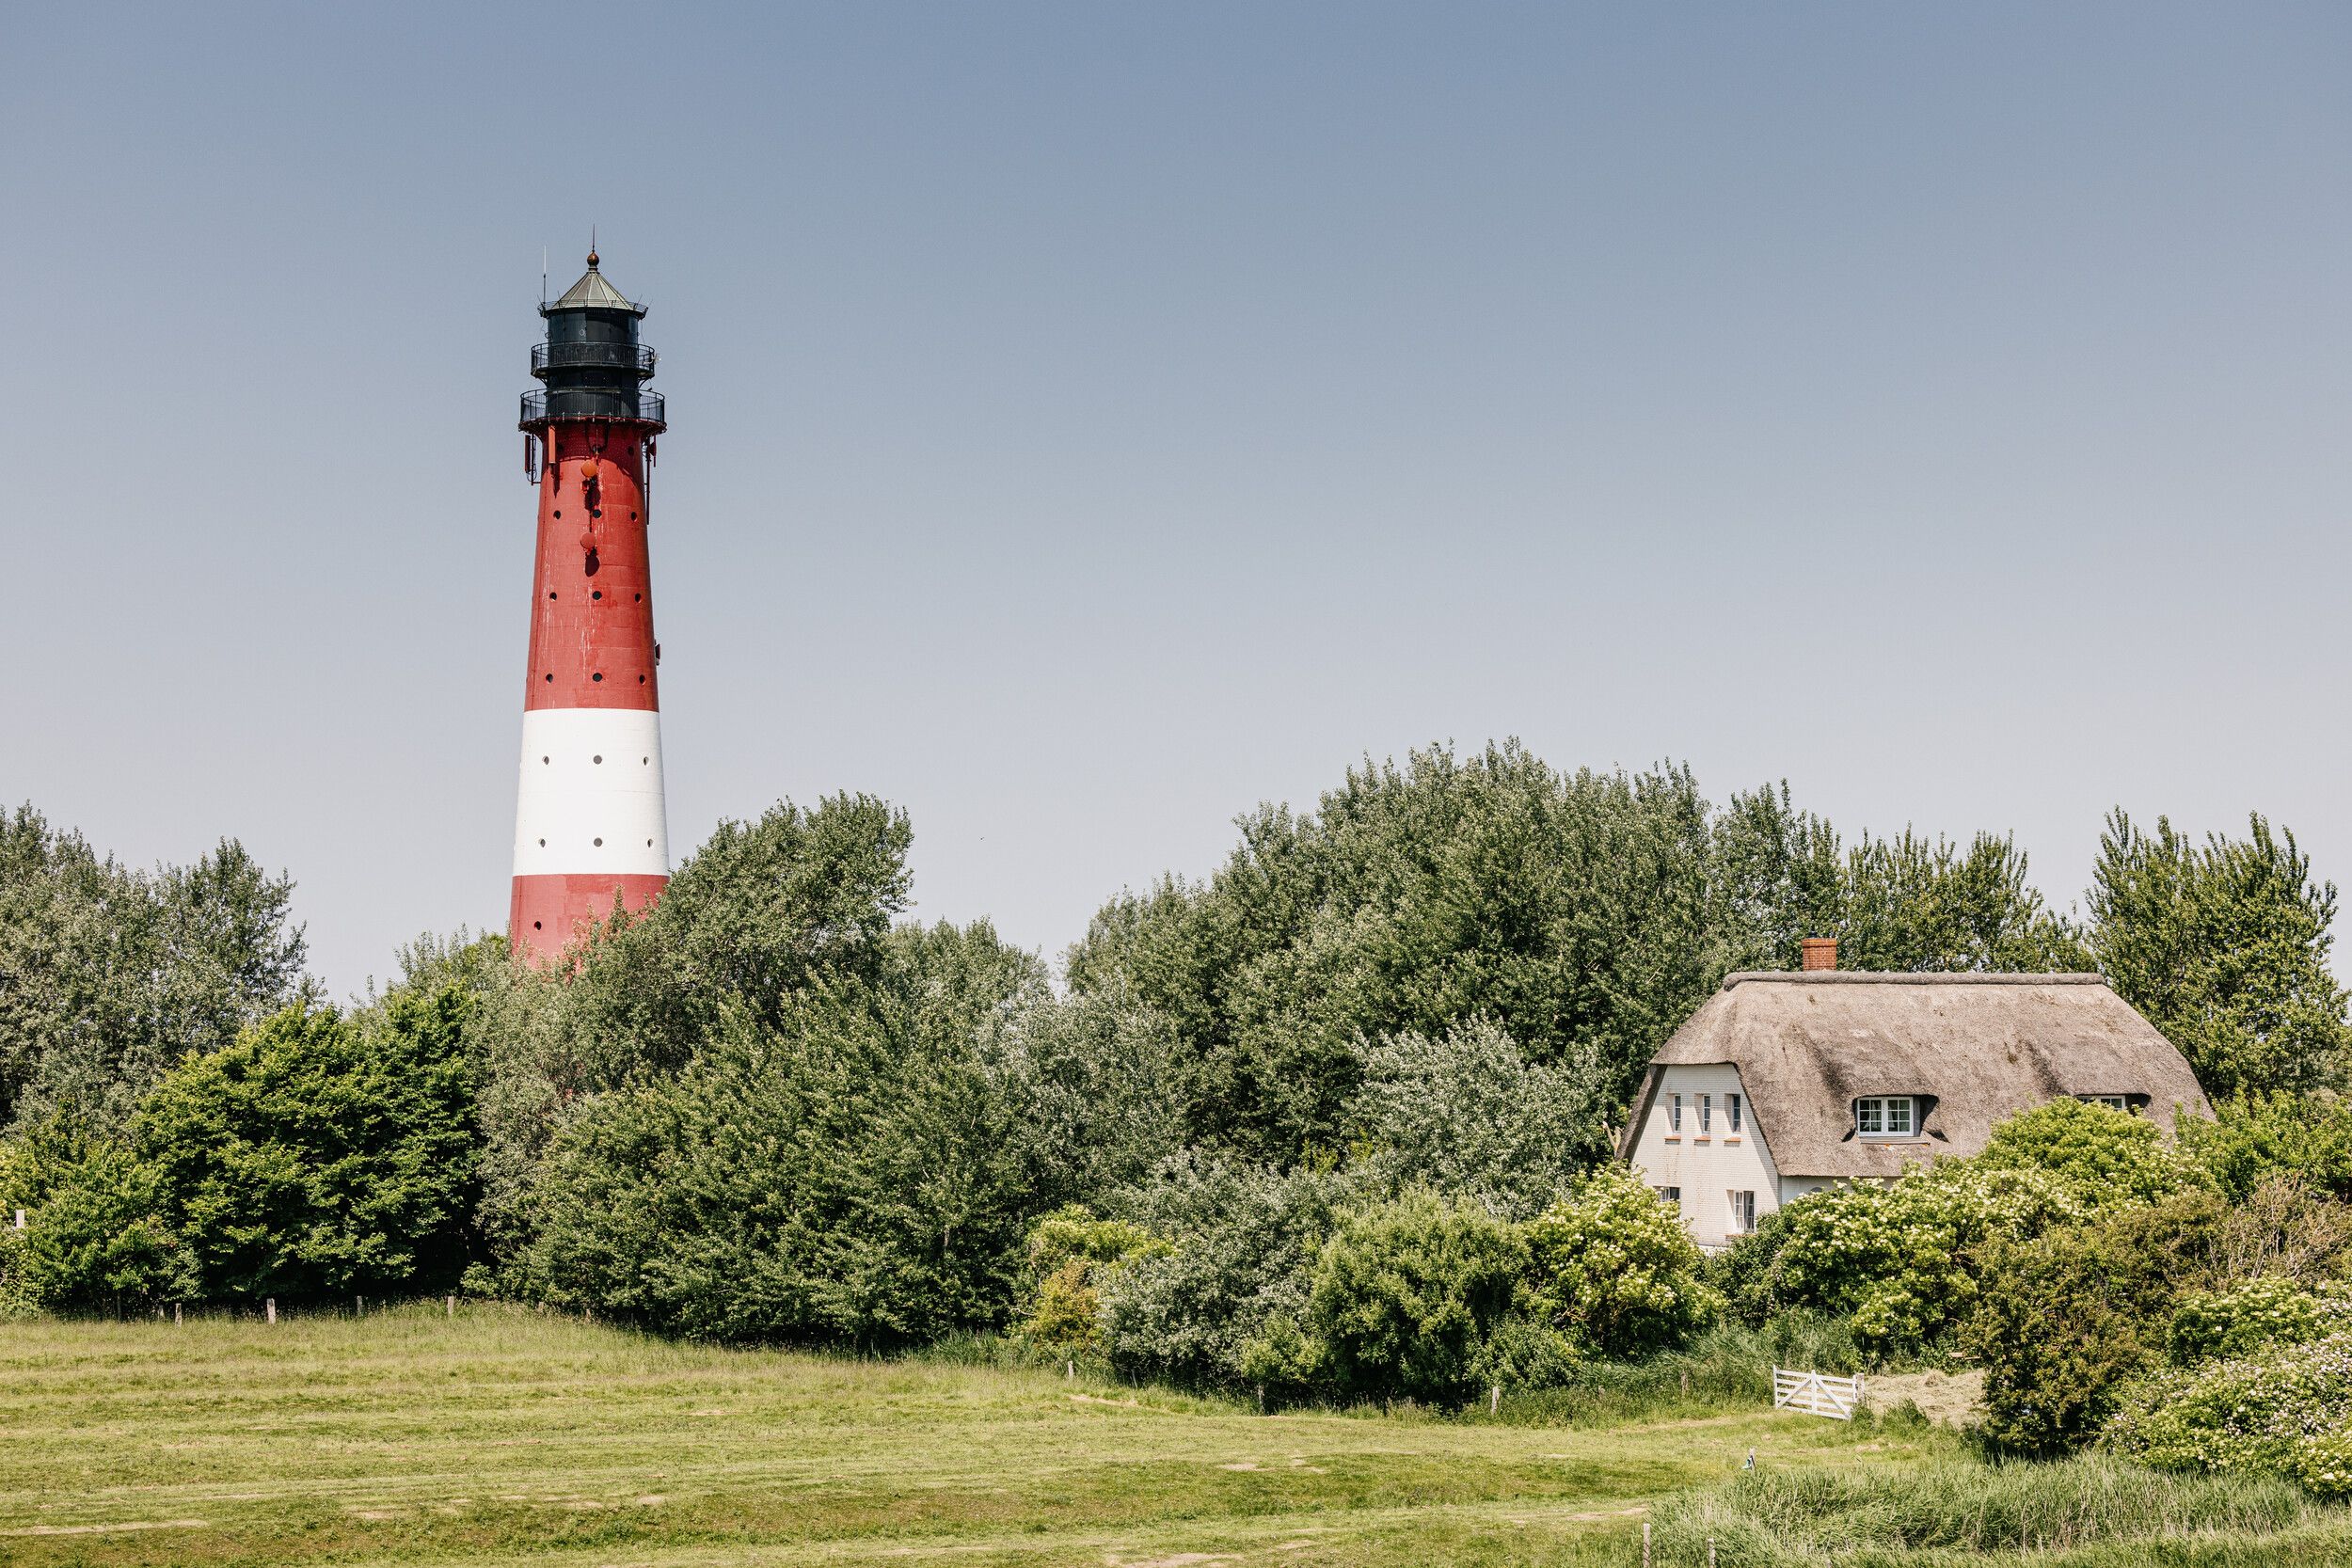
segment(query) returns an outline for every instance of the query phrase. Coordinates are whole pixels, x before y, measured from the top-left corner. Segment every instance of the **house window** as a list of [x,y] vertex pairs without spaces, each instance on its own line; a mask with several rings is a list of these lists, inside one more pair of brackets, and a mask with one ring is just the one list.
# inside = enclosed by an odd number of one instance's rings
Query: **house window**
[[1730,1134],[1741,1133],[1743,1121],[1742,1107],[1742,1095],[1736,1093],[1726,1095],[1727,1129]]
[[1711,1096],[1708,1094],[1699,1094],[1695,1096],[1698,1123],[1698,1133],[1703,1136],[1708,1134],[1711,1130]]
[[2089,1102],[2104,1106],[2116,1111],[2128,1113],[2130,1108],[2127,1098],[2122,1095],[2095,1094],[2080,1097]]
[[1914,1097],[1904,1096],[1862,1097],[1855,1101],[1855,1132],[1864,1136],[1893,1137],[1911,1137],[1916,1132],[1915,1103]]
[[1755,1194],[1754,1190],[1732,1190],[1727,1195],[1729,1201],[1729,1232],[1736,1234],[1751,1233],[1756,1229]]
[[1678,1134],[1682,1130],[1683,1121],[1682,1113],[1682,1097],[1677,1093],[1670,1096],[1668,1110],[1670,1131]]
[[1680,1203],[1681,1194],[1678,1186],[1671,1185],[1661,1185],[1654,1189],[1661,1201],[1678,1209]]

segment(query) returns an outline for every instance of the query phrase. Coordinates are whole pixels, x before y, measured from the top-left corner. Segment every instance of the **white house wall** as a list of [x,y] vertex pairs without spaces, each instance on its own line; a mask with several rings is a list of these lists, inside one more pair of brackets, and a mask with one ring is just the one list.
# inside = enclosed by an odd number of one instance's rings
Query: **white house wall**
[[[1782,1192],[1783,1185],[1736,1067],[1730,1064],[1672,1065],[1664,1068],[1649,1111],[1631,1150],[1631,1164],[1652,1186],[1680,1188],[1680,1214],[1696,1243],[1708,1248],[1725,1246],[1734,1239],[1729,1193],[1754,1191],[1757,1219],[1801,1194]],[[1728,1132],[1727,1095],[1743,1097],[1743,1128],[1738,1135]],[[1698,1132],[1696,1096],[1712,1096],[1712,1128],[1706,1135]],[[1682,1095],[1683,1125],[1678,1136],[1671,1130],[1669,1107],[1674,1094]],[[1792,1179],[1789,1185],[1810,1191],[1829,1184],[1825,1180]]]

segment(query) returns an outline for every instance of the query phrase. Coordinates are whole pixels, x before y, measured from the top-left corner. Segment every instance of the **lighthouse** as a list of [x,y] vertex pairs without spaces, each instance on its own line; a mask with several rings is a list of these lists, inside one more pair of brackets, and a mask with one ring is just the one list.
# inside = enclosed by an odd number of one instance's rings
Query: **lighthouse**
[[584,276],[554,303],[541,305],[547,338],[532,349],[531,374],[544,385],[521,397],[525,470],[539,492],[509,929],[512,951],[526,961],[545,963],[622,907],[639,911],[656,900],[669,878],[648,538],[650,476],[657,438],[666,428],[662,397],[643,388],[655,372],[656,354],[639,341],[645,306],[632,303],[603,277],[592,248]]

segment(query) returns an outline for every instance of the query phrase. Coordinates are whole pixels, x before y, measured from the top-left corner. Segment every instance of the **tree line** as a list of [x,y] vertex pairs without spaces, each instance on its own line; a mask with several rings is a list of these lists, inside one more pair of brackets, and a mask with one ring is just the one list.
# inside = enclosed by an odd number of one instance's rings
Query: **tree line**
[[[24,807],[0,833],[0,1205],[27,1211],[27,1228],[0,1232],[0,1304],[64,1308],[464,1291],[546,1302],[694,1338],[894,1347],[983,1332],[1190,1385],[1459,1396],[1485,1379],[1539,1380],[1595,1358],[1652,1354],[1757,1299],[1708,1264],[1609,1159],[1642,1067],[1731,970],[1794,967],[1801,938],[1835,935],[1851,969],[2099,971],[2185,1050],[2215,1100],[2328,1094],[2350,1063],[2344,995],[2328,968],[2336,893],[2280,828],[2199,840],[2112,814],[2081,912],[2050,907],[2009,837],[1845,836],[1777,784],[1709,802],[1688,768],[1565,772],[1505,742],[1354,768],[1308,812],[1266,805],[1240,818],[1233,851],[1204,879],[1169,878],[1106,901],[1054,973],[989,926],[913,923],[905,812],[847,794],[721,826],[642,917],[618,916],[556,972],[513,965],[500,938],[421,938],[385,991],[334,1006],[306,976],[289,888],[228,843],[190,868],[126,869]],[[1773,1310],[1864,1311],[1774,1283]]]

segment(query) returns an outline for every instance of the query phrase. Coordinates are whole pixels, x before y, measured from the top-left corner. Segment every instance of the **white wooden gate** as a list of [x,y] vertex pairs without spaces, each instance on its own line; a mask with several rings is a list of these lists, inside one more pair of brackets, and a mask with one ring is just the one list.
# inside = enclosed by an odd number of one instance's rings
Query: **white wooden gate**
[[1773,1405],[1838,1419],[1851,1419],[1855,1410],[1861,1406],[1865,1396],[1864,1380],[1859,1376],[1845,1378],[1773,1367]]

